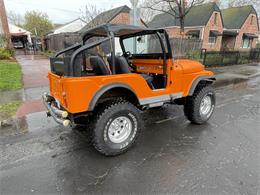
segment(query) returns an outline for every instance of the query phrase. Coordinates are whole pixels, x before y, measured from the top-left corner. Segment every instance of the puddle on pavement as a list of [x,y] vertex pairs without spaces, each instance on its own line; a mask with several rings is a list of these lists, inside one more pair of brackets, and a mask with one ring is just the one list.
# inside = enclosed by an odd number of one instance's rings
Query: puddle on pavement
[[243,89],[247,88],[248,87],[248,83],[249,82],[246,81],[242,82],[234,83],[232,86],[232,88],[236,90]]
[[3,104],[15,101],[21,101],[22,99],[22,90],[18,90],[20,91],[0,91],[0,104]]
[[[245,95],[243,94],[251,94],[258,91],[259,90],[260,82],[260,77],[256,77],[247,81],[235,83],[225,86],[217,88],[216,89],[217,98],[217,102],[222,101],[220,100],[225,101],[226,99],[239,97],[240,95],[243,96]],[[234,95],[235,93],[235,97]]]
[[237,75],[249,76],[254,75],[260,73],[260,64],[256,63],[258,64],[250,64],[245,66],[243,65],[223,66],[225,67],[214,67],[210,69],[208,70],[210,70],[217,74],[224,73],[239,74]]
[[235,72],[235,73],[247,76],[249,76],[259,73],[260,71],[259,69],[252,68],[252,69],[247,68],[247,69],[236,71]]
[[49,117],[48,119],[45,112],[39,112],[37,113],[29,114],[24,117],[13,119],[12,124],[12,125],[0,128],[0,136],[10,136],[19,134],[23,134],[38,131],[43,129],[47,129],[56,127],[58,124],[51,118]]
[[249,64],[249,66],[260,67],[260,64],[256,62],[256,63]]

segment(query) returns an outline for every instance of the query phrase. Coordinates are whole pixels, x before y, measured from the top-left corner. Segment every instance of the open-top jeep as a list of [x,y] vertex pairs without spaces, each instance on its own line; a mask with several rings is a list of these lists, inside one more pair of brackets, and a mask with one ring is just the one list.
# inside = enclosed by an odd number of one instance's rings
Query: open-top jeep
[[167,33],[164,29],[155,29],[126,25],[104,24],[82,34],[82,42],[57,53],[55,57],[51,59],[51,70],[48,75],[50,84],[50,94],[44,94],[43,99],[48,111],[48,116],[52,116],[55,121],[65,126],[83,124],[87,125],[92,132],[93,145],[102,154],[110,156],[116,155],[126,151],[134,144],[141,130],[141,120],[140,111],[155,107],[159,107],[165,104],[173,104],[184,105],[184,113],[189,120],[196,124],[202,124],[210,118],[214,110],[215,104],[215,93],[211,86],[215,79],[212,72],[205,70],[203,65],[198,62],[189,60],[173,60],[172,50]]

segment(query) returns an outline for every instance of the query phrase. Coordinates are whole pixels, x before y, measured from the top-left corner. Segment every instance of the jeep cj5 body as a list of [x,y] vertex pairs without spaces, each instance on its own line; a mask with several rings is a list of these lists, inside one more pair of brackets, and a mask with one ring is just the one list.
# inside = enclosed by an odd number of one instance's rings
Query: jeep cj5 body
[[57,53],[55,57],[51,59],[51,70],[48,75],[50,84],[50,94],[44,93],[43,99],[48,111],[48,116],[52,116],[55,121],[65,126],[85,125],[92,133],[93,146],[104,155],[111,156],[120,154],[128,150],[135,142],[141,130],[141,122],[140,111],[155,107],[159,107],[165,104],[173,104],[184,105],[184,113],[189,120],[196,124],[205,123],[212,115],[215,105],[215,93],[211,86],[215,79],[213,73],[205,70],[203,65],[198,62],[189,60],[173,60],[172,50],[167,33],[162,29],[153,29],[127,25],[105,24],[87,31],[83,35],[82,42]]

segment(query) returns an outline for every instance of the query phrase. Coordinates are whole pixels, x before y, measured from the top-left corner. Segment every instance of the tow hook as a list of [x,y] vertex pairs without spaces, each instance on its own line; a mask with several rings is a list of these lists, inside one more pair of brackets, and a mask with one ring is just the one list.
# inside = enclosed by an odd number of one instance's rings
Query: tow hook
[[61,110],[54,105],[53,102],[53,98],[51,97],[46,93],[43,96],[43,102],[48,111],[46,113],[48,118],[49,117],[53,117],[54,120],[58,123],[64,126],[65,127],[67,127],[71,125],[71,121],[68,119],[67,118],[69,114],[67,111]]
[[52,117],[50,112],[48,110],[46,113],[47,117]]

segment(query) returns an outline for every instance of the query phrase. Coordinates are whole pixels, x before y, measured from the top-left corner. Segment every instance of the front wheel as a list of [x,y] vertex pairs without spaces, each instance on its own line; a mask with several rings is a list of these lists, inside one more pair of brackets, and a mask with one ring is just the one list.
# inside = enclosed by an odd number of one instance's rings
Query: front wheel
[[215,99],[215,93],[212,87],[210,86],[198,86],[198,87],[194,93],[193,96],[187,97],[187,99],[184,105],[184,113],[188,120],[195,124],[202,124],[208,121],[214,112],[216,100]]
[[138,136],[140,129],[140,114],[138,109],[132,104],[122,99],[107,101],[98,107],[95,117],[93,132],[93,144],[96,149],[101,153],[107,156],[113,156],[118,155],[128,150],[135,142]]

